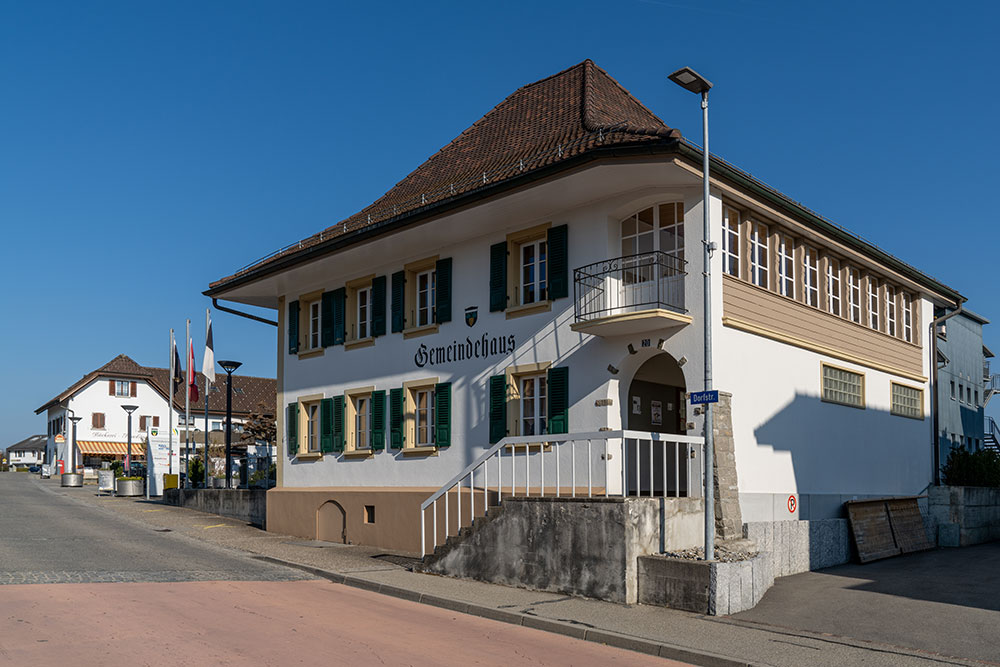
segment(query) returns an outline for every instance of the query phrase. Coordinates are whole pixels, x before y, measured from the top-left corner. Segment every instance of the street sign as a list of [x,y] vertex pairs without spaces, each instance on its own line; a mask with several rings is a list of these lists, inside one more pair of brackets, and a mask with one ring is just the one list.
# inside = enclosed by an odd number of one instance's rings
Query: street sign
[[717,403],[719,399],[719,394],[718,390],[711,390],[713,391],[693,392],[689,393],[691,405],[699,404]]

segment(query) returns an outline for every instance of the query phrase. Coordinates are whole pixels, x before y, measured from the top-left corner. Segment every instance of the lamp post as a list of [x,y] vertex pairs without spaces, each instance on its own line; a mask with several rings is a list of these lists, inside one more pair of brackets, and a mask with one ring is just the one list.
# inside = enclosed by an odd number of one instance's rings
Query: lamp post
[[232,373],[242,365],[241,362],[228,360],[221,360],[217,363],[227,372],[226,425],[226,459],[225,463],[226,469],[226,489],[232,488],[231,479],[231,442],[232,426],[231,422],[232,410]]
[[122,409],[128,414],[127,439],[127,445],[125,461],[125,477],[131,476],[131,449],[132,427],[132,413],[139,408],[135,405],[121,405]]
[[69,418],[72,423],[70,457],[70,472],[75,473],[76,454],[77,436],[77,424],[82,418],[74,415],[75,413]]
[[[713,84],[692,69],[685,66],[669,75],[669,79],[686,90],[700,95],[703,120],[703,249],[703,291],[704,295],[703,318],[704,346],[704,388],[706,392],[712,390],[711,275],[711,259],[715,246],[711,241],[710,207],[708,94]],[[705,517],[704,526],[705,536],[704,556],[706,561],[714,561],[715,529],[714,490],[714,412],[712,403],[705,403],[705,494],[704,503]]]

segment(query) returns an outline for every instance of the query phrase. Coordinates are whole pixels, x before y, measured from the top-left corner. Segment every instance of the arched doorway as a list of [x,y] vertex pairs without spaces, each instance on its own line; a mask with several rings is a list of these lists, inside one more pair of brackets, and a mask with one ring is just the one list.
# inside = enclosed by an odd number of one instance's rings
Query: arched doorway
[[330,500],[321,505],[316,514],[316,540],[346,544],[346,513],[338,502]]
[[[685,399],[686,383],[680,365],[669,353],[661,353],[645,361],[637,370],[630,383],[625,404],[626,415],[623,420],[629,430],[680,435],[686,433],[687,416]],[[626,466],[629,495],[680,496],[688,495],[687,448],[676,443],[658,441],[651,439],[628,439],[626,443]]]

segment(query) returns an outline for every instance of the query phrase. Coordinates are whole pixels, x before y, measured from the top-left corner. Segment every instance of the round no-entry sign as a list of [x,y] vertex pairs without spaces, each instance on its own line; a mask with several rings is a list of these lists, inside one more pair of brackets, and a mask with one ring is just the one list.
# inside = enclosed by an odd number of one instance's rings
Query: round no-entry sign
[[787,504],[788,509],[789,513],[794,513],[797,506],[797,502],[794,494],[788,497]]

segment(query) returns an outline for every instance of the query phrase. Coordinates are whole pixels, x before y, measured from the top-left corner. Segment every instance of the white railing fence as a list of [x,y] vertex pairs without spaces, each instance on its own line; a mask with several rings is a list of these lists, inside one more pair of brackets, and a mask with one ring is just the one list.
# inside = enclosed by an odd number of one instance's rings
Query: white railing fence
[[[510,496],[587,497],[701,497],[703,488],[703,437],[626,430],[536,436],[507,437],[497,443],[423,502],[420,507],[421,557],[452,536]],[[428,530],[432,536],[428,546]]]

